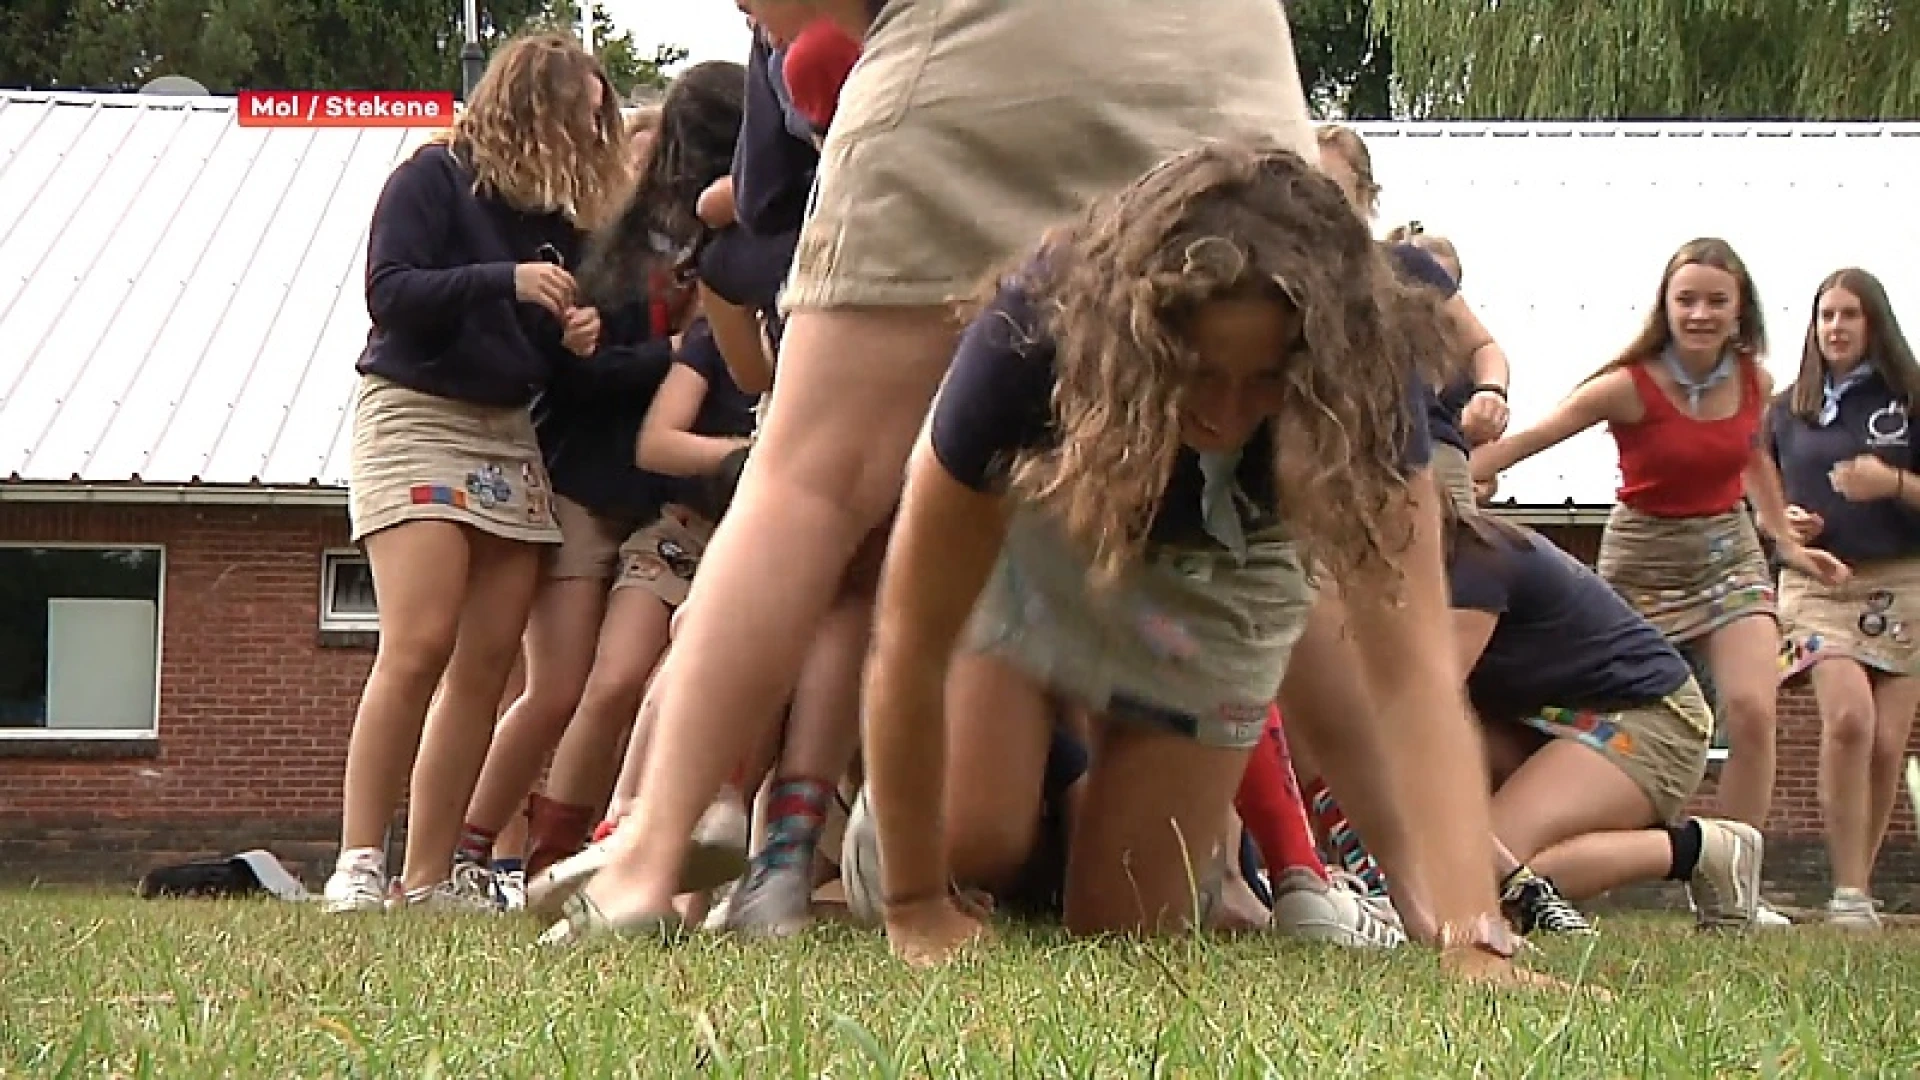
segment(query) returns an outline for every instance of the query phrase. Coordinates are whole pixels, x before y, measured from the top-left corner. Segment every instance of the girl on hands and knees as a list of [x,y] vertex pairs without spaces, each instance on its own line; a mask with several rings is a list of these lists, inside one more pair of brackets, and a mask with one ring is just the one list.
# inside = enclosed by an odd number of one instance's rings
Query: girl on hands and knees
[[[1071,845],[1063,902],[1071,932],[1167,931],[1188,925],[1217,880],[1231,802],[1315,597],[1309,565],[1363,594],[1434,594],[1445,605],[1437,544],[1423,562],[1417,538],[1437,541],[1437,524],[1409,529],[1406,505],[1432,500],[1416,363],[1440,316],[1432,304],[1401,284],[1334,184],[1295,153],[1222,144],[1176,157],[1050,238],[969,329],[913,455],[881,589],[866,695],[868,783],[879,837],[888,936],[910,962],[935,962],[984,931],[950,899],[942,822],[946,684],[957,653],[997,660],[1004,693],[1071,698],[1094,715],[1095,751]],[[1418,902],[1417,936],[1455,944],[1468,969],[1509,974],[1511,949],[1486,876],[1452,871],[1457,883]],[[1410,607],[1397,613],[1417,640],[1404,666],[1434,675],[1427,702],[1448,701],[1445,623]],[[1483,867],[1488,824],[1484,787],[1457,817],[1437,816]],[[1440,860],[1410,849],[1434,871],[1410,876],[1438,885]],[[1464,712],[1454,710],[1461,746],[1471,746]]]

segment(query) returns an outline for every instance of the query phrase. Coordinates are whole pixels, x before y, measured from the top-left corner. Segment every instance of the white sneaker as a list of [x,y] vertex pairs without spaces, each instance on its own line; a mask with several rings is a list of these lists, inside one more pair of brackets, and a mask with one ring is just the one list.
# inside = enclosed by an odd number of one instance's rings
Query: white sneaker
[[1273,879],[1273,924],[1280,932],[1296,937],[1361,948],[1392,948],[1406,943],[1406,936],[1397,923],[1397,915],[1391,920],[1376,907],[1379,902],[1343,887],[1330,885],[1304,868],[1291,867]]
[[877,830],[864,786],[849,809],[842,839],[840,873],[847,908],[856,923],[877,927],[883,922],[884,904]]
[[1835,928],[1861,932],[1873,932],[1883,929],[1883,922],[1871,897],[1858,889],[1836,889],[1827,906],[1827,923]]
[[357,849],[342,851],[321,895],[322,909],[331,915],[358,912],[377,912],[386,910],[388,884],[384,868],[384,853],[377,849]]
[[508,912],[522,911],[526,906],[526,878],[523,870],[514,870],[495,874],[494,880],[495,888],[501,902],[502,909]]
[[529,879],[525,885],[524,910],[546,917],[558,917],[566,902],[609,862],[609,855],[605,840],[588,845],[576,854],[554,863]]
[[448,880],[432,886],[407,890],[400,898],[397,907],[452,911],[498,913],[505,908],[492,871],[478,864],[469,862],[456,862]]
[[1706,929],[1749,929],[1755,925],[1764,856],[1764,838],[1753,827],[1737,821],[1701,818],[1702,846],[1696,868],[1686,887],[1700,927]]
[[1789,928],[1794,925],[1792,919],[1773,908],[1763,900],[1756,906],[1753,926],[1759,929],[1774,929]]

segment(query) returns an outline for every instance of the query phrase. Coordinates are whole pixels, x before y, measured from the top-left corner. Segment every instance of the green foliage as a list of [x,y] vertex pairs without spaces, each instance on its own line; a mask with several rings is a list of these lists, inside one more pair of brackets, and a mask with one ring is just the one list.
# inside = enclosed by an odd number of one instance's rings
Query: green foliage
[[[0,8],[0,85],[45,88],[134,89],[161,75],[184,75],[221,94],[240,89],[354,89],[453,90],[459,87],[459,55],[464,41],[460,3],[447,0],[15,0]],[[595,48],[620,92],[665,83],[662,69],[685,57],[685,51],[666,47],[644,56],[629,33],[617,33],[604,7],[592,5]],[[564,0],[480,0],[478,34],[487,51],[523,28],[554,26],[578,32],[578,6]]]
[[1574,119],[1667,119],[1671,118],[1873,120],[1920,116],[1920,7],[1907,0],[1373,0],[1372,25],[1391,37],[1394,71],[1406,109],[1418,117]]
[[1291,0],[1286,7],[1302,81],[1315,114],[1331,118],[1380,119],[1392,117],[1393,55],[1389,38],[1371,22],[1369,0]]

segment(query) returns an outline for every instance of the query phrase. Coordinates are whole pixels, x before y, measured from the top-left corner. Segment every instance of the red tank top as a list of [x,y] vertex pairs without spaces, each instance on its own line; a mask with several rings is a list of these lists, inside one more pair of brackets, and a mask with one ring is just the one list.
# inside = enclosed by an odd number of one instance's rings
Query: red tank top
[[1641,423],[1609,426],[1619,451],[1622,482],[1616,493],[1620,503],[1647,514],[1667,518],[1712,516],[1733,510],[1745,494],[1744,474],[1757,443],[1764,406],[1756,365],[1750,360],[1740,362],[1741,403],[1735,414],[1720,420],[1700,420],[1684,414],[1658,385],[1644,363],[1636,363],[1627,368],[1645,409]]

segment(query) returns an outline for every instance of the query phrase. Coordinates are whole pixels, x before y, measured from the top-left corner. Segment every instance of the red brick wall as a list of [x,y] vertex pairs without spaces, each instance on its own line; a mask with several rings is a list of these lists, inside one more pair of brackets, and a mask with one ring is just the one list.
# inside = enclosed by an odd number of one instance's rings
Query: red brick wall
[[8,757],[0,742],[0,821],[60,815],[222,820],[338,818],[345,747],[371,651],[321,647],[318,630],[322,551],[346,543],[347,519],[343,509],[0,503],[0,542],[140,543],[165,545],[158,756],[116,760],[27,760]]

